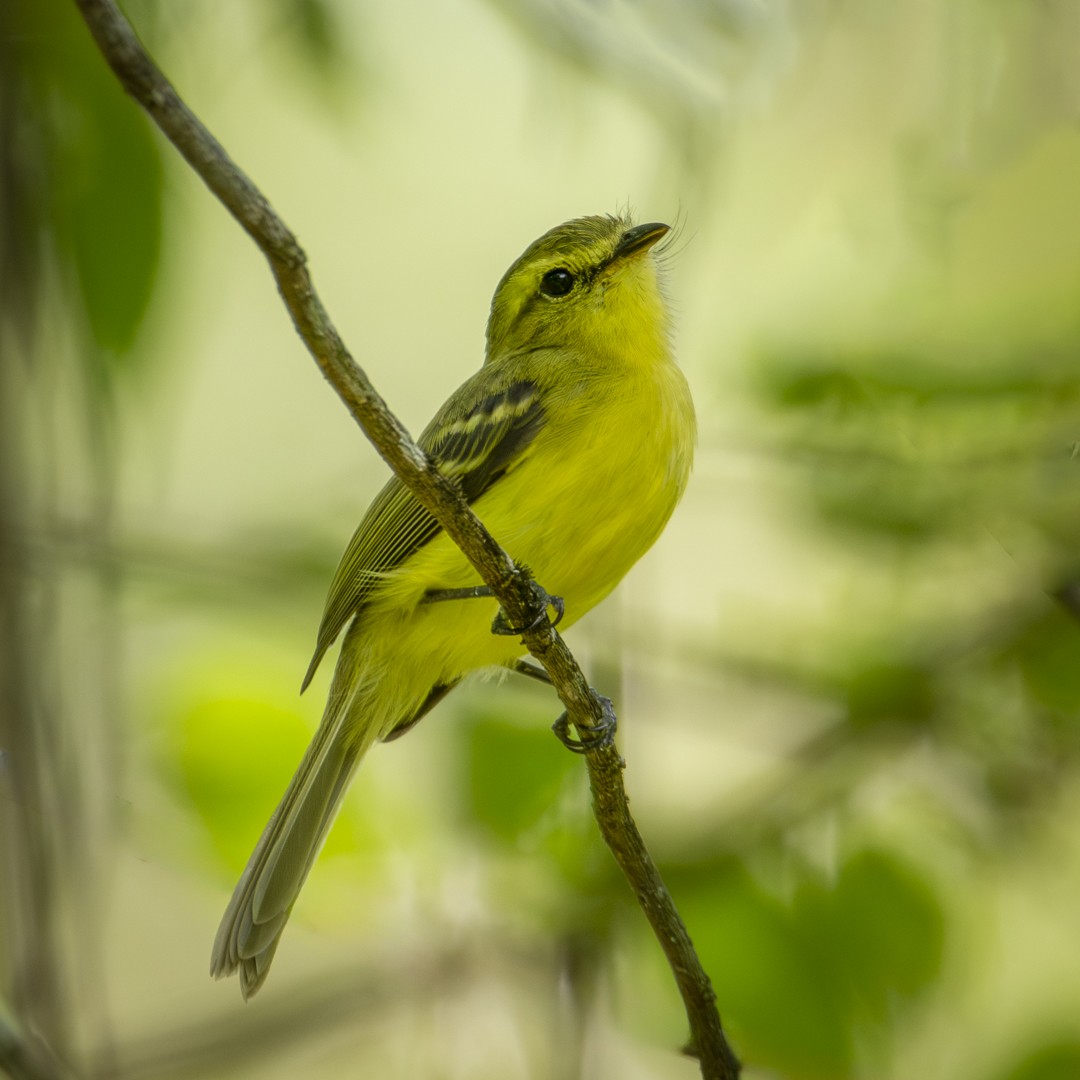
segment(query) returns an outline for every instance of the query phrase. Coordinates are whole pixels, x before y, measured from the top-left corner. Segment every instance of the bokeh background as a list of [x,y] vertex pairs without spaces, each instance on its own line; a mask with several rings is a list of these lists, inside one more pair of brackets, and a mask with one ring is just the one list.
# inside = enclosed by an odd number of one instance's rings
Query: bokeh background
[[[681,358],[698,403],[702,434],[692,487],[665,536],[607,604],[568,635],[594,683],[617,699],[632,807],[704,958],[748,1080],[1077,1080],[1080,1064],[1080,8],[1073,0],[868,0],[461,0],[350,3],[346,0],[131,1],[133,22],[184,96],[300,235],[325,302],[353,352],[412,431],[480,361],[489,294],[505,268],[534,236],[566,218],[625,207],[680,228],[667,265]],[[329,674],[298,697],[330,573],[360,514],[386,473],[300,346],[257,251],[120,91],[64,0],[5,0],[0,13],[0,1070],[20,1077],[686,1078],[685,1018],[657,945],[594,831],[583,769],[547,732],[557,704],[542,686],[481,680],[454,694],[409,736],[370,755],[297,908],[266,988],[245,1007],[235,983],[207,979],[210,941],[237,874],[317,721]]]

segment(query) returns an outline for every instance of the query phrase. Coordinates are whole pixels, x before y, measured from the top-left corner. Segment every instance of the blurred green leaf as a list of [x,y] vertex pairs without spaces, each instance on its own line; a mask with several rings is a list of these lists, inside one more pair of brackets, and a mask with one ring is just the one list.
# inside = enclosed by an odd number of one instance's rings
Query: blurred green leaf
[[899,655],[892,664],[881,660],[854,667],[843,690],[846,696],[848,716],[851,723],[860,726],[867,726],[886,721],[896,721],[912,724],[923,724],[934,714],[937,704],[934,670],[913,661],[905,662]]
[[1080,623],[1063,608],[1054,607],[1048,609],[1042,617],[1028,624],[1017,644],[1019,665],[1026,685],[1033,698],[1044,707],[1069,714],[1074,720],[1080,711]]
[[[308,744],[311,732],[299,715],[256,698],[207,695],[175,718],[175,751],[168,767],[203,823],[216,850],[234,871],[243,868],[258,836],[288,784]],[[324,850],[331,853],[356,847],[355,832],[338,827],[330,831]]]
[[308,85],[321,92],[322,104],[337,107],[349,99],[363,73],[363,65],[355,50],[355,40],[343,25],[339,6],[329,0],[277,0],[277,9],[283,17],[283,28],[289,53],[303,65],[299,71]]
[[471,820],[489,835],[504,843],[514,844],[522,833],[534,827],[557,804],[559,793],[570,776],[579,770],[580,762],[561,748],[551,735],[547,722],[532,724],[511,723],[504,719],[505,713],[479,713],[468,722],[465,738],[464,798]]
[[851,1045],[833,972],[821,968],[787,905],[761,888],[741,864],[730,862],[703,868],[689,881],[683,871],[668,876],[682,913],[717,992],[725,1023],[748,1063],[780,1071],[788,1080],[837,1080],[851,1073]]
[[940,904],[927,882],[893,855],[884,851],[866,850],[857,853],[844,863],[834,886],[827,890],[810,886],[796,901],[796,917],[808,939],[823,948],[822,963],[833,966],[850,993],[850,1015],[868,1014],[873,1021],[884,1023],[895,996],[913,997],[929,986],[939,972],[944,938],[944,918]]
[[55,165],[60,178],[55,191],[58,243],[71,255],[93,336],[112,359],[119,359],[131,346],[151,296],[161,247],[163,166],[148,122],[114,83],[94,78],[80,85],[61,84],[66,135],[55,148]]
[[915,870],[885,851],[863,850],[848,858],[831,884],[805,869],[796,873],[796,885],[788,902],[770,893],[737,860],[679,869],[668,875],[686,921],[714,983],[726,1022],[749,1062],[775,1070],[791,1080],[834,1080],[854,1074],[852,1048],[868,1023],[878,1027],[889,1020],[895,1005],[928,989],[939,972],[944,936],[944,915],[932,888]]
[[1080,415],[1080,381],[1074,361],[1076,342],[1068,341],[1036,354],[999,351],[977,364],[951,354],[899,355],[887,349],[822,356],[781,353],[765,356],[754,369],[755,386],[764,404],[774,410],[783,427],[780,438],[817,512],[830,525],[891,538],[900,543],[926,543],[943,535],[996,526],[1000,522],[1030,522],[1049,534],[1059,531],[1062,514],[1074,525],[1076,497],[1080,494],[1080,468],[1065,472],[1070,444]]
[[1046,1046],[1026,1056],[1007,1071],[997,1074],[999,1080],[1076,1080],[1080,1075],[1080,1041],[1069,1039],[1058,1043]]
[[756,387],[763,398],[790,409],[845,403],[861,410],[889,399],[905,398],[917,404],[991,405],[995,402],[1010,403],[1022,398],[1032,404],[1042,401],[1075,403],[1080,389],[1080,374],[1071,362],[1068,348],[1040,349],[1036,355],[999,350],[978,355],[978,363],[970,363],[968,357],[943,350],[939,353],[899,353],[885,345],[879,350],[872,349],[817,353],[779,352],[765,356],[753,372]]
[[324,0],[287,0],[287,5],[299,30],[298,41],[303,47],[314,70],[325,72],[326,65],[341,62],[341,36],[334,11]]
[[94,44],[74,6],[55,0],[7,5],[8,27],[0,20],[0,32],[10,30],[14,88],[6,89],[34,119],[35,140],[22,142],[23,155],[16,163],[24,184],[29,176],[37,186],[15,210],[22,216],[44,213],[49,237],[75,285],[98,350],[85,350],[84,355],[98,381],[108,380],[117,361],[125,361],[147,307],[155,279],[161,249],[163,162],[148,119],[123,91]]

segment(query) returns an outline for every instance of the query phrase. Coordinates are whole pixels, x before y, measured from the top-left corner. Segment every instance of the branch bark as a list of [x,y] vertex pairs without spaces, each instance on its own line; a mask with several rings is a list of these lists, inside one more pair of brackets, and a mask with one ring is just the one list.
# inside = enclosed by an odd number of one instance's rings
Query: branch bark
[[[546,606],[529,579],[485,529],[452,482],[436,469],[388,408],[346,348],[315,291],[301,247],[262,194],[182,100],[151,59],[114,0],[75,0],[97,45],[126,91],[139,103],[266,256],[296,330],[322,372],[377,451],[462,550],[501,604],[512,626],[533,626],[523,636],[524,644],[545,669],[578,732],[604,722],[604,702],[589,685],[570,651],[547,617]],[[613,745],[586,753],[595,815],[606,843],[626,876],[669,961],[685,1005],[692,1035],[687,1051],[699,1059],[704,1080],[737,1080],[740,1066],[723,1033],[713,990],[683,923],[631,817],[622,777],[624,762]]]

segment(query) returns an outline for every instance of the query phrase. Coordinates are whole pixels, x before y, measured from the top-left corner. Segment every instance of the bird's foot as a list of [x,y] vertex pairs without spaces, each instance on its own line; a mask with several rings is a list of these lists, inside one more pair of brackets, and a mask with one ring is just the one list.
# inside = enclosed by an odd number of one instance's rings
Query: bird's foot
[[[505,636],[519,636],[537,628],[545,620],[549,607],[555,611],[555,617],[550,621],[553,627],[558,625],[565,613],[565,605],[562,597],[550,594],[530,576],[528,581],[540,609],[539,613],[531,623],[522,627],[514,627],[503,609],[500,609],[492,623],[491,630],[494,634]],[[521,568],[522,572],[528,574],[527,569]]]
[[567,713],[563,712],[552,726],[553,732],[566,748],[576,753],[586,753],[613,745],[617,725],[617,719],[611,700],[594,692],[594,696],[601,704],[602,720],[596,725],[575,725],[580,738],[574,738],[570,733],[571,725]]

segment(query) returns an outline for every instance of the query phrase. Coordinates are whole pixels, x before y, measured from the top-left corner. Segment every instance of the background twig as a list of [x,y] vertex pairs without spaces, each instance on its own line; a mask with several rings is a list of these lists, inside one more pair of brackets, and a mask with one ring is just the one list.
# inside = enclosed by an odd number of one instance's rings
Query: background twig
[[[186,105],[157,68],[113,0],[75,0],[96,42],[125,89],[136,99],[265,254],[296,329],[324,375],[383,458],[458,545],[499,600],[512,625],[536,627],[522,636],[529,650],[546,668],[572,723],[580,729],[602,722],[602,706],[561,637],[546,618],[545,603],[535,595],[531,582],[487,532],[451,482],[438,471],[395,418],[347,350],[315,292],[300,245],[263,196]],[[699,1058],[703,1076],[711,1080],[735,1080],[740,1067],[723,1034],[712,988],[681,920],[629,812],[621,772],[624,763],[613,746],[587,754],[594,809],[603,836],[630,883],[669,960],[685,1004],[691,1030],[690,1052]]]
[[42,1039],[27,1034],[11,1025],[0,1006],[0,1074],[13,1080],[73,1080],[74,1075],[64,1063],[60,1061]]

